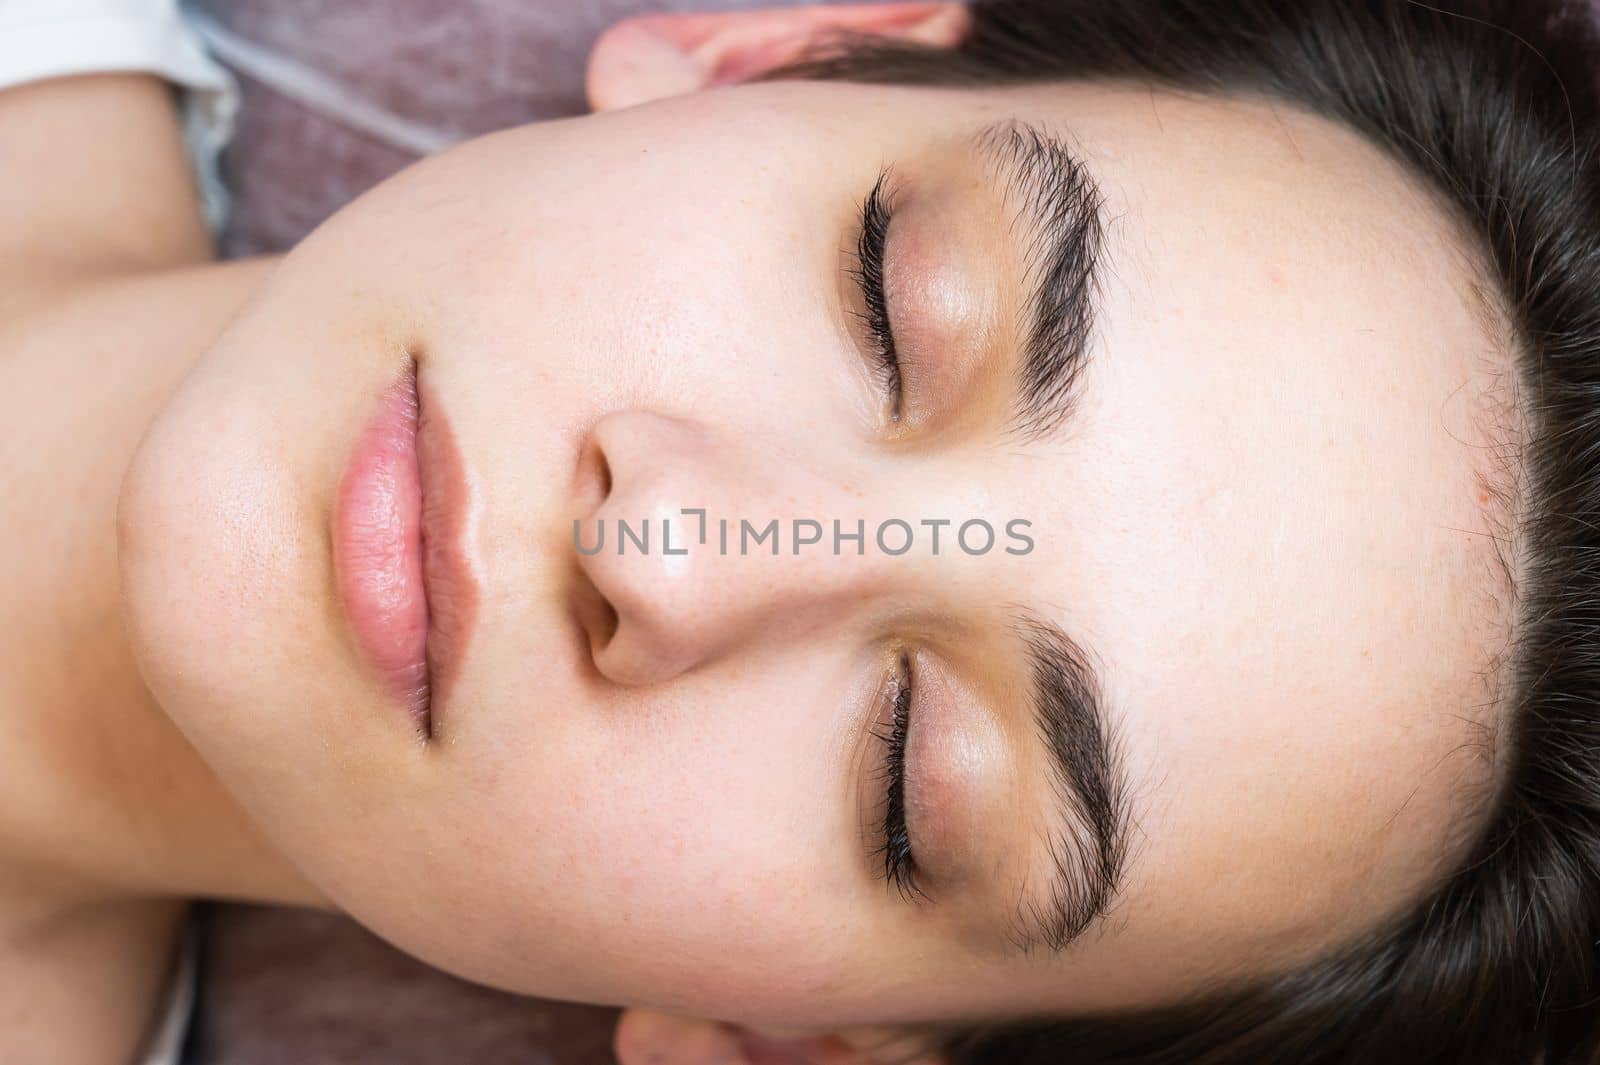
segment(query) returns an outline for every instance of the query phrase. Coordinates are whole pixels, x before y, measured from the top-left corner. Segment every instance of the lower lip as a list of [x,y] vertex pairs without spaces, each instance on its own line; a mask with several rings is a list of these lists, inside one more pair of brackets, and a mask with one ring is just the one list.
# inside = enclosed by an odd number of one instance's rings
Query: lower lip
[[419,381],[414,365],[380,397],[378,408],[357,439],[339,488],[333,531],[333,548],[338,591],[361,649],[390,695],[404,707],[424,737],[435,731],[437,711],[458,668],[470,632],[476,601],[476,585],[459,551],[466,508],[465,481],[450,426]]

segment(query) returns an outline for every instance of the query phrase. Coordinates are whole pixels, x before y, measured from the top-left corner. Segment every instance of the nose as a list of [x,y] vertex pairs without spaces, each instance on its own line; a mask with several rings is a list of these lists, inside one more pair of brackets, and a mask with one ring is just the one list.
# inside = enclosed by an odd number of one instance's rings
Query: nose
[[[862,492],[808,463],[769,450],[756,441],[731,440],[700,423],[642,410],[608,414],[591,429],[583,457],[594,503],[572,526],[574,552],[593,594],[583,614],[598,671],[619,684],[644,685],[666,681],[760,638],[798,637],[867,610],[885,594],[889,573],[869,547],[874,521]],[[858,553],[857,529],[864,531],[867,550]]]

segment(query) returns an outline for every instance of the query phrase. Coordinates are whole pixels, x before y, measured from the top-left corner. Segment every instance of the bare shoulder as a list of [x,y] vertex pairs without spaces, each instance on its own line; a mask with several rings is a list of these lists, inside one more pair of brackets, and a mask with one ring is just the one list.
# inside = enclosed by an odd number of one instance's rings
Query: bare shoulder
[[0,322],[61,280],[163,269],[201,262],[211,257],[211,247],[172,92],[161,80],[147,74],[108,74],[58,78],[0,91],[0,245]]
[[59,903],[44,903],[14,890],[0,889],[0,971],[7,977],[0,984],[0,1060],[11,1062],[73,1061],[89,1065],[126,1065],[138,1051],[155,1022],[174,962],[186,906],[173,900]]

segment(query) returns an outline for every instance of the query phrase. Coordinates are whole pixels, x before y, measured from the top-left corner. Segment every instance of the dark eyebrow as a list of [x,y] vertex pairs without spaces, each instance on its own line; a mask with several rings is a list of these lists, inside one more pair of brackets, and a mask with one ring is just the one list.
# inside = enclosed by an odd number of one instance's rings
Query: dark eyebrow
[[1019,235],[1033,293],[1026,306],[1026,335],[1018,382],[1018,408],[1012,429],[1025,436],[1044,435],[1059,427],[1069,415],[1089,348],[1093,326],[1104,226],[1104,196],[1083,162],[1060,140],[1035,127],[1012,121],[985,128],[975,140],[981,155],[995,168],[1006,192],[1021,203],[1012,227]]
[[1097,675],[1085,651],[1056,626],[1026,613],[1017,619],[1017,630],[1027,650],[1031,672],[1036,725],[1050,757],[1052,785],[1067,815],[1068,829],[1050,841],[1055,874],[1043,900],[1024,901],[1014,922],[1013,942],[1024,953],[1041,944],[1053,951],[1061,951],[1105,915],[1119,890],[1128,847],[1130,817],[1126,774],[1102,702]]

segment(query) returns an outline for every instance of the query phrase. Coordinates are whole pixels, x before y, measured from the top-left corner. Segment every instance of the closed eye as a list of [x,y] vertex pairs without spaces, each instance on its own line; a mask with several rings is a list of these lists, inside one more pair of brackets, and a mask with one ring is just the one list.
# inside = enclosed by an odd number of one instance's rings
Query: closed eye
[[864,309],[862,317],[870,347],[875,374],[885,395],[891,422],[900,422],[903,405],[903,379],[889,312],[884,273],[885,254],[892,215],[892,198],[890,192],[890,172],[885,168],[862,203],[860,230],[857,246],[857,265],[854,275],[860,288]]
[[912,845],[906,814],[906,757],[913,704],[913,673],[910,656],[903,653],[898,660],[890,691],[892,695],[892,714],[887,732],[875,733],[885,746],[885,787],[884,816],[879,854],[882,860],[882,877],[898,889],[902,896],[913,902],[925,897],[918,878],[919,868]]

